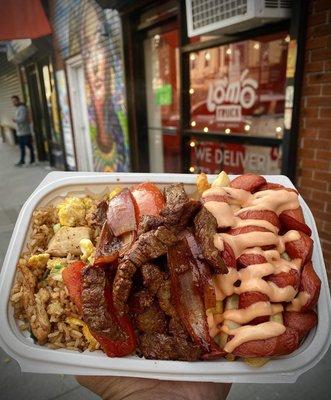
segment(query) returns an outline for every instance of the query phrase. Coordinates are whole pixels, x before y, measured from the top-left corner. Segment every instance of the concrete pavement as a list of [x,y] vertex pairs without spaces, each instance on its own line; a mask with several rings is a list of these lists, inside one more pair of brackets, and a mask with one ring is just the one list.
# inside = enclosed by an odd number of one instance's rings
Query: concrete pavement
[[[97,396],[77,384],[73,377],[60,375],[44,375],[21,372],[17,362],[9,358],[4,351],[0,348],[0,399],[31,400],[53,400],[57,399],[66,400],[76,400],[81,399],[88,400],[97,399]],[[0,143],[0,266],[1,266],[19,210],[27,197],[35,188],[49,171],[45,169],[46,164],[28,168],[17,168],[13,165],[18,159],[18,153],[17,148]],[[316,399],[320,400],[329,399],[331,391],[331,351],[327,355],[318,366],[301,377],[296,384],[272,385],[259,385],[237,384],[232,387],[228,400],[264,399],[273,400],[279,399],[288,400]]]

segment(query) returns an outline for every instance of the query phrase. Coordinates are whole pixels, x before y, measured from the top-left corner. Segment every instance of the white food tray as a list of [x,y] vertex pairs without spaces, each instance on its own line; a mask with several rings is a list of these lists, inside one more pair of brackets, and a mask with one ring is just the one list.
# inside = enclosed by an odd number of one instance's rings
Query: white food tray
[[[188,192],[195,190],[195,176],[182,174],[156,174],[64,172],[50,172],[28,199],[22,208],[16,223],[7,252],[0,277],[0,345],[12,357],[17,360],[22,370],[32,372],[89,375],[105,375],[139,377],[172,380],[223,382],[250,383],[294,383],[300,375],[310,369],[320,361],[330,346],[331,337],[329,333],[330,323],[330,296],[327,277],[320,243],[314,219],[307,205],[301,197],[299,198],[307,224],[312,230],[312,237],[314,241],[314,248],[312,260],[315,269],[322,282],[321,290],[317,308],[318,314],[318,325],[310,333],[300,348],[290,355],[272,360],[260,369],[253,368],[241,361],[231,362],[224,360],[189,362],[153,360],[148,360],[134,356],[119,358],[110,358],[100,351],[81,353],[69,350],[53,350],[35,344],[26,332],[21,333],[13,315],[13,309],[9,301],[10,292],[15,275],[16,265],[27,240],[33,211],[38,207],[45,205],[68,193],[83,195],[87,190],[99,193],[120,183],[124,186],[146,181],[150,181],[160,185],[183,181]],[[268,181],[282,184],[288,187],[295,187],[286,176],[265,176]]]

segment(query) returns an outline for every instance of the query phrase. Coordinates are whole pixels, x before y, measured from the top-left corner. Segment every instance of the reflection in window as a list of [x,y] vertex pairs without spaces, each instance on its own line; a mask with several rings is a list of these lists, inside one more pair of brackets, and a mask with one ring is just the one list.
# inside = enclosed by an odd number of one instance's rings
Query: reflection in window
[[206,126],[209,132],[261,136],[282,137],[283,130],[286,72],[288,44],[288,36],[286,32],[282,32],[228,45],[208,49],[190,54],[190,81],[191,119],[190,124],[196,130],[205,131]]

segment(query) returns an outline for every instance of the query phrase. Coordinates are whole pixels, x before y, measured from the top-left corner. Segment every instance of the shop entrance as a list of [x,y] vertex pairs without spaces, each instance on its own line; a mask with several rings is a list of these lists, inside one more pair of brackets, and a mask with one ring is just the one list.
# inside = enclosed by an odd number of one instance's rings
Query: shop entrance
[[145,68],[146,90],[147,124],[149,151],[149,166],[151,172],[180,172],[180,146],[179,123],[179,36],[177,24],[173,23],[159,26],[146,32],[143,44]]
[[93,161],[91,141],[89,133],[89,128],[87,104],[85,92],[85,82],[83,62],[81,56],[77,56],[67,61],[67,69],[71,107],[74,132],[74,138],[77,157],[78,171],[93,171]]

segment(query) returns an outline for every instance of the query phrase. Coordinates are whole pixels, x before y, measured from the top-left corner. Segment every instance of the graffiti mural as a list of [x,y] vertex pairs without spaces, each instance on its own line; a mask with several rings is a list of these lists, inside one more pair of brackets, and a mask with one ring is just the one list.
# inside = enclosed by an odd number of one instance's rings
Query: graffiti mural
[[63,0],[53,2],[54,34],[60,55],[63,60],[75,55],[79,52],[82,56],[84,64],[89,120],[90,135],[93,153],[94,167],[95,171],[117,171],[121,172],[129,170],[129,150],[126,107],[124,90],[123,63],[121,56],[121,44],[120,21],[116,12],[112,10],[102,10],[94,0]]

